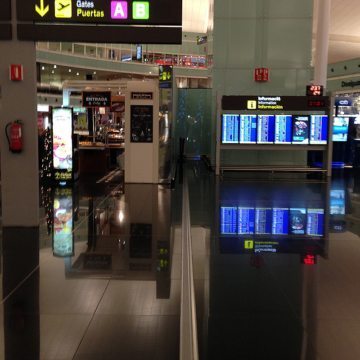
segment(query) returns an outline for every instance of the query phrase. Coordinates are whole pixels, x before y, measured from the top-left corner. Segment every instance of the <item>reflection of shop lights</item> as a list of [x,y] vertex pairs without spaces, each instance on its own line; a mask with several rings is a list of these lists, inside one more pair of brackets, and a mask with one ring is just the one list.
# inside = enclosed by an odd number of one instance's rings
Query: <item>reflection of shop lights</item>
[[119,218],[120,223],[123,222],[124,218],[124,214],[122,210],[120,210],[118,216],[118,220]]

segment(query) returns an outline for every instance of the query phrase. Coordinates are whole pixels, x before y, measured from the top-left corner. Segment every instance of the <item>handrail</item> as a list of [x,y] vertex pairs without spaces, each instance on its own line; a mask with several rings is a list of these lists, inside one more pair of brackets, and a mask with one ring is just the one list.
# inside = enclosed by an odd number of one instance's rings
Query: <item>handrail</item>
[[188,183],[185,175],[183,184],[182,213],[182,267],[181,290],[181,304],[180,327],[180,360],[199,360],[198,350],[197,329],[195,294],[194,284],[193,269],[192,246],[191,241],[191,232],[190,213],[189,198]]

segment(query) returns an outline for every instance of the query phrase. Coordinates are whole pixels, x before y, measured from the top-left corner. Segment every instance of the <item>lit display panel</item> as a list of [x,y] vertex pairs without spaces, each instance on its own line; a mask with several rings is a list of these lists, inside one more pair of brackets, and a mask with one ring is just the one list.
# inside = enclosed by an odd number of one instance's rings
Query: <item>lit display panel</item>
[[261,144],[274,143],[275,133],[275,116],[273,115],[258,115],[257,142],[257,143]]
[[349,119],[350,118],[342,117],[336,117],[334,118],[333,127],[333,141],[336,142],[347,142],[348,137]]
[[291,144],[292,136],[292,116],[290,115],[276,115],[275,118],[275,144]]
[[307,227],[306,234],[312,236],[323,236],[324,234],[324,209],[308,209],[307,214]]
[[288,235],[289,231],[289,209],[287,208],[273,208],[272,219],[272,234],[275,235]]
[[309,116],[306,116],[298,115],[293,117],[293,124],[292,143],[295,144],[301,144],[308,145],[309,143]]
[[240,143],[247,144],[255,144],[257,139],[257,116],[255,115],[240,115]]
[[226,144],[230,144],[239,143],[239,115],[228,114],[224,114],[223,116],[222,114],[222,143]]
[[254,234],[255,228],[255,208],[239,207],[238,210],[238,234]]
[[272,209],[270,208],[256,208],[255,217],[255,233],[258,234],[271,234],[272,232]]
[[328,136],[328,116],[326,115],[311,115],[310,139],[310,144],[327,144]]
[[237,207],[221,207],[220,216],[220,233],[223,234],[237,234]]
[[303,235],[305,234],[306,226],[306,209],[304,208],[291,208],[290,211],[290,216],[289,223],[290,233],[293,234],[299,235]]

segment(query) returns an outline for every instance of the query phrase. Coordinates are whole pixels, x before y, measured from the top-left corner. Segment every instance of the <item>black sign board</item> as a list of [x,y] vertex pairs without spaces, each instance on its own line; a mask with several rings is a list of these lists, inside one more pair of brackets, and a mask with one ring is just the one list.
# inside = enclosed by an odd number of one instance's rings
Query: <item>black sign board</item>
[[143,1],[137,0],[111,0],[107,1],[103,0],[17,0],[17,19],[23,21],[32,21],[48,23],[95,24],[136,25],[162,25],[169,26],[177,25],[181,26],[182,22],[182,0],[147,0]]
[[153,143],[153,105],[131,105],[131,142],[138,143]]
[[153,93],[151,92],[132,92],[131,95],[131,99],[138,100],[152,100],[153,98]]
[[12,31],[11,24],[0,24],[0,40],[10,40],[12,37]]
[[82,106],[85,107],[110,107],[111,105],[111,92],[83,92],[82,95]]
[[278,96],[223,96],[222,101],[222,110],[239,110],[262,111],[297,111],[302,110],[307,111],[320,110],[327,111],[329,110],[330,102],[329,97],[323,96],[307,97],[309,96]]
[[11,1],[9,0],[1,0],[0,18],[0,21],[11,21]]

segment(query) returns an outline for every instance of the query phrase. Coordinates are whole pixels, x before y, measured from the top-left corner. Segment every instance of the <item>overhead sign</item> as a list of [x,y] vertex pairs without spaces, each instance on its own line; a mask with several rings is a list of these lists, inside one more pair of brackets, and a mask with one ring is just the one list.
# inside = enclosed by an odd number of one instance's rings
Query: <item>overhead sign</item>
[[3,0],[1,1],[0,16],[0,21],[11,21],[11,1],[9,0]]
[[19,22],[17,31],[19,40],[38,41],[55,41],[74,42],[78,41],[100,43],[137,43],[180,44],[182,40],[182,0],[153,0],[149,1],[127,0],[17,0],[17,18]]
[[17,0],[17,19],[23,21],[52,22],[56,21],[59,23],[84,23],[103,24],[132,25],[182,25],[182,0],[172,0],[169,4],[169,0],[153,0],[149,1],[127,0],[44,0]]
[[301,96],[223,96],[222,101],[222,110],[230,110],[269,111],[273,110],[275,111],[312,110],[315,108],[318,110],[328,110],[329,106],[329,98],[322,96],[311,97]]
[[111,92],[83,92],[82,95],[82,106],[85,107],[110,107],[111,105]]
[[352,81],[342,81],[341,86],[342,87],[349,87],[353,88],[359,86],[360,86],[360,81],[356,81],[350,80]]

